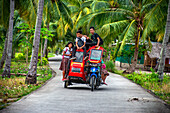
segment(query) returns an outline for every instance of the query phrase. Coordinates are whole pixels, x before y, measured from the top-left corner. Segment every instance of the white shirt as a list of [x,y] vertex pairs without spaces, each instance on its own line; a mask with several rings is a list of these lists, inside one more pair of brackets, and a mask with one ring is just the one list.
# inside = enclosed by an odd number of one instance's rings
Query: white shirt
[[[69,53],[70,55],[72,51],[72,47],[70,51],[69,48],[69,47],[66,47],[62,50],[66,52],[64,53],[68,55]],[[70,56],[64,56],[64,58],[70,58]]]
[[[80,39],[84,42],[86,42],[86,37],[82,36]],[[76,38],[76,42],[78,42],[78,38]]]

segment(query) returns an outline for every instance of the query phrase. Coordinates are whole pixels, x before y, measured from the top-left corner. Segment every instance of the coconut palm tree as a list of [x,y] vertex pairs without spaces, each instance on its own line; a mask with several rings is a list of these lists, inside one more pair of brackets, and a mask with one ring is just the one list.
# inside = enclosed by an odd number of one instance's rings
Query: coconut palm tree
[[5,62],[6,56],[7,45],[8,39],[7,41],[8,37],[6,32],[6,34],[4,46],[2,57],[0,61],[0,69],[2,69]]
[[166,51],[168,42],[169,42],[170,28],[169,24],[170,26],[170,3],[169,1],[168,10],[167,20],[166,24],[164,37],[161,50],[160,55],[160,60],[158,70],[157,74],[158,73],[161,80],[163,80],[163,74],[165,63],[166,53],[167,55]]
[[[93,2],[93,8],[91,8],[97,10],[92,13],[88,15],[86,15],[80,19],[77,25],[79,27],[80,27],[87,23],[88,28],[93,25],[96,29],[97,27],[97,32],[105,39],[103,40],[108,40],[111,38],[109,37],[118,38],[118,40],[117,49],[114,50],[118,51],[119,49],[119,52],[115,52],[115,55],[120,54],[125,44],[128,40],[132,40],[135,44],[135,47],[134,58],[130,68],[127,71],[130,73],[135,71],[135,69],[137,62],[138,57],[139,41],[143,41],[143,44],[148,37],[151,31],[158,31],[159,25],[165,17],[164,15],[164,11],[165,7],[162,7],[169,2],[167,1],[169,0],[140,0],[142,1],[134,0],[126,0],[123,2],[120,0],[118,0],[112,4],[109,3],[111,2],[101,1],[97,1]],[[102,6],[106,7],[104,8],[104,10]],[[119,45],[120,43],[121,41],[121,45]]]
[[7,30],[8,32],[7,28],[8,30],[9,21],[10,9],[9,11],[10,7],[10,0],[0,0],[0,5],[1,3],[2,7],[0,7],[0,25],[3,26],[5,33],[6,31],[6,35],[5,39],[3,52],[2,57],[0,61],[0,69],[2,69],[5,62],[6,56],[7,44],[8,40],[7,42],[8,37],[7,32],[8,34]]
[[[29,26],[30,25],[31,26],[32,24],[33,26],[35,21],[32,20],[35,20],[34,17],[35,16],[33,4],[32,0],[18,0],[16,1],[15,2],[15,7],[19,12],[23,19],[24,17],[24,19],[29,21],[25,21],[29,23],[30,22]],[[0,4],[2,4],[2,7],[0,7],[0,25],[4,26],[5,30],[8,31],[7,28],[8,30],[9,20],[8,22],[10,13],[9,10],[10,12],[9,8],[10,9],[9,5],[10,7],[10,0],[0,0]],[[6,36],[4,44],[4,49],[2,57],[0,63],[0,70],[3,66],[6,58],[6,54],[8,54],[6,52],[8,44],[7,42],[9,41],[7,41],[8,37],[8,32],[6,32]],[[28,12],[32,12],[30,13],[28,15]]]
[[7,76],[10,77],[10,71],[11,61],[12,51],[12,47],[13,33],[13,28],[14,14],[14,0],[10,0],[10,11],[9,26],[8,39],[7,43],[8,47],[7,45],[7,50],[6,59],[5,66],[4,70],[2,74],[3,77]]
[[25,82],[28,84],[35,84],[37,80],[36,77],[37,77],[36,73],[37,75],[37,66],[38,58],[38,54],[40,39],[40,34],[42,21],[42,17],[44,4],[44,0],[39,0],[37,11],[37,16],[35,29],[34,38],[32,51],[32,55],[30,63],[29,69]]
[[[49,30],[50,22],[52,23],[56,23],[56,21],[58,25],[57,30],[57,31],[61,31],[57,33],[59,34],[62,39],[63,36],[63,39],[65,34],[66,34],[68,28],[72,29],[73,25],[73,23],[71,17],[70,18],[71,13],[69,9],[64,1],[65,0],[57,0],[59,1],[53,0],[45,0],[44,14],[43,19],[44,24]],[[45,54],[47,46],[47,40],[46,38],[44,42],[43,56],[44,58]]]

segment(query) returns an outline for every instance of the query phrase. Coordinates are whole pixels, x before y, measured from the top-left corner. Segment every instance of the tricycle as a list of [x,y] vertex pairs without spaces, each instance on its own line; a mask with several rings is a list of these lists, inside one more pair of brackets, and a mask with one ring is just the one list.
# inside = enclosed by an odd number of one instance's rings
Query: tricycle
[[66,78],[67,78],[64,82],[64,88],[66,88],[70,85],[73,85],[73,83],[77,83],[86,84],[90,86],[91,87],[91,91],[94,91],[94,89],[98,89],[100,85],[102,85],[101,73],[102,69],[101,67],[102,65],[101,63],[103,55],[104,49],[105,48],[98,46],[100,47],[92,46],[86,52],[88,53],[88,57],[84,57],[83,53],[84,49],[76,50],[76,59],[70,59],[69,63],[68,64],[68,69],[66,73]]

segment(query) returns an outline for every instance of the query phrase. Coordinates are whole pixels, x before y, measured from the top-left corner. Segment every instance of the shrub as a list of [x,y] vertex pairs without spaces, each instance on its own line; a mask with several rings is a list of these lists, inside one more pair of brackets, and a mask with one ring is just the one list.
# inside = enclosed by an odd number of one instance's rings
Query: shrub
[[41,63],[41,59],[38,59],[38,66],[41,66],[49,64],[48,60],[46,59],[48,58],[42,57],[42,65]]
[[113,72],[117,69],[115,69],[115,66],[113,62],[114,61],[107,61],[105,62],[106,68],[107,70],[111,72]]
[[25,60],[25,55],[24,57],[23,53],[16,53],[15,55],[15,59],[18,60]]
[[156,71],[152,68],[151,69],[152,74],[150,75],[152,79],[153,78],[157,79],[158,78],[158,74],[154,72]]

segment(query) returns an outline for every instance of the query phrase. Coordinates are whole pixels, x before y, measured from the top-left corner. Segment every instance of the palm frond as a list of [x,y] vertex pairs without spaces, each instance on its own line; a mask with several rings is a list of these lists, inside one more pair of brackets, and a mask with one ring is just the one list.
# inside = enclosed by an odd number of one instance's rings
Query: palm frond
[[137,32],[137,26],[135,25],[136,23],[134,19],[126,28],[121,37],[122,42],[119,50],[119,55],[120,55],[122,51],[124,46],[127,39],[127,38],[134,37],[136,32]]
[[73,26],[73,23],[71,17],[70,18],[70,13],[71,13],[68,7],[60,0],[57,2],[56,0],[55,3],[56,5],[58,10],[60,13],[60,14],[67,23],[69,23],[70,28],[74,27]]
[[110,6],[109,2],[105,1],[94,1],[92,4],[92,12],[105,11],[105,9],[109,8]]
[[81,4],[81,9],[84,9],[86,7],[90,8],[90,4],[91,5],[93,1],[86,1]]
[[123,32],[123,31],[129,23],[129,21],[127,20],[122,20],[114,22],[107,24],[103,25],[101,29],[98,30],[100,31],[98,31],[101,37],[104,38],[108,35],[111,34],[117,35],[118,34],[122,32]]
[[105,11],[107,12],[102,12],[94,13],[89,20],[88,27],[93,26],[97,29],[100,28],[105,24],[114,22],[123,20],[128,19],[126,17],[127,15],[123,12],[119,11],[121,12],[117,11]]
[[148,12],[144,18],[144,29],[142,37],[145,42],[146,37],[153,31],[158,31],[162,25],[160,25],[160,23],[164,24],[162,22],[166,21],[167,11],[168,5],[167,0],[161,0],[150,10],[149,14]]

